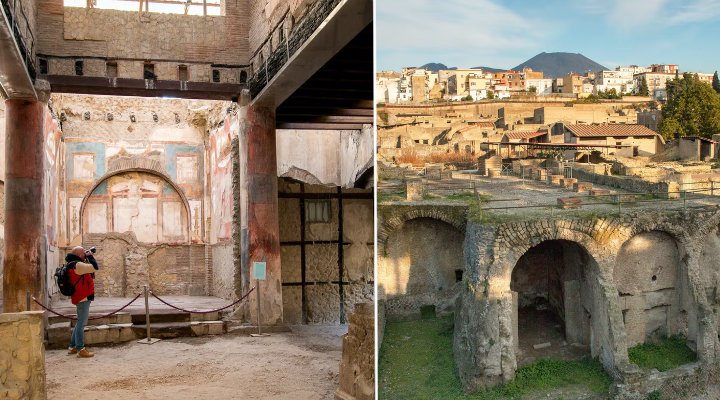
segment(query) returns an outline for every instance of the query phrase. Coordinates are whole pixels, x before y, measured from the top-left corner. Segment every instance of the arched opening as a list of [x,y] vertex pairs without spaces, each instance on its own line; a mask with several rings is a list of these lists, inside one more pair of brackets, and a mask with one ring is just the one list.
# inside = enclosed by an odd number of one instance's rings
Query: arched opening
[[147,171],[126,171],[111,174],[97,183],[83,202],[81,208],[81,234],[96,234],[132,232],[140,243],[189,243],[189,211],[186,199],[174,184],[161,175]]
[[387,298],[386,311],[389,316],[398,317],[418,317],[422,310],[433,309],[440,315],[447,314],[454,311],[455,300],[459,292],[463,278],[463,252],[464,234],[454,226],[435,218],[417,218],[406,221],[403,225],[388,236],[383,253],[378,262],[378,276]]
[[595,261],[583,247],[574,242],[563,240],[547,240],[531,248],[519,258],[511,274],[510,288],[513,293],[514,313],[514,335],[518,367],[530,363],[538,358],[551,356],[573,359],[589,354],[592,337],[591,318],[593,309],[592,288],[589,278],[589,273]]
[[684,304],[687,296],[680,266],[682,255],[676,239],[664,232],[652,231],[635,235],[624,243],[617,256],[617,261],[614,272],[614,278],[618,291],[627,337],[628,348],[646,342],[656,342],[665,337],[680,334],[687,337],[690,343],[694,343],[694,332],[688,331],[690,317]]

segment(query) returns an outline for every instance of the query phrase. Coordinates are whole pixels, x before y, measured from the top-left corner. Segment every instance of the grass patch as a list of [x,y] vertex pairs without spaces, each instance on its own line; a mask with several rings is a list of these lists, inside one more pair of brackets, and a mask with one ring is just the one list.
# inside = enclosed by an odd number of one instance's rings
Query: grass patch
[[444,317],[405,322],[391,322],[387,324],[379,358],[379,399],[422,399],[475,400],[520,399],[523,395],[563,387],[569,385],[582,385],[599,394],[607,393],[612,381],[597,360],[585,359],[578,361],[566,361],[558,359],[542,359],[517,370],[517,377],[506,384],[470,395],[463,395],[453,356],[453,317]]
[[659,344],[649,343],[644,343],[628,349],[629,361],[644,369],[649,370],[654,368],[661,372],[676,368],[680,366],[697,360],[697,354],[687,347],[685,338],[680,335],[676,335],[663,339]]

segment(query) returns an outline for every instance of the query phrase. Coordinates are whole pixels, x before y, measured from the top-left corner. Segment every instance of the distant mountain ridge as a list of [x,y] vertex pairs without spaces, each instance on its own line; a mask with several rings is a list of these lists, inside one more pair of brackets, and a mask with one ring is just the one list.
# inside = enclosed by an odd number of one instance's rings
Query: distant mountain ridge
[[453,67],[449,68],[445,64],[441,63],[436,63],[432,62],[424,65],[418,68],[425,69],[426,69],[436,73],[440,70],[453,70],[457,69],[457,67]]
[[543,52],[539,54],[511,69],[519,72],[525,67],[531,68],[535,71],[542,71],[545,78],[557,78],[565,76],[572,73],[581,74],[590,71],[597,71],[607,69],[607,68],[588,58],[578,53],[571,53],[559,52],[549,53]]
[[[571,73],[583,74],[588,71],[597,71],[607,69],[607,68],[596,62],[578,53],[556,52],[542,52],[509,70],[521,71],[525,67],[531,68],[535,71],[542,71],[545,78],[557,78],[565,76]],[[441,69],[452,70],[458,69],[455,67],[448,67],[442,63],[431,62],[419,67],[436,72]],[[481,69],[486,72],[500,72],[507,71],[507,69],[480,66],[473,69]]]

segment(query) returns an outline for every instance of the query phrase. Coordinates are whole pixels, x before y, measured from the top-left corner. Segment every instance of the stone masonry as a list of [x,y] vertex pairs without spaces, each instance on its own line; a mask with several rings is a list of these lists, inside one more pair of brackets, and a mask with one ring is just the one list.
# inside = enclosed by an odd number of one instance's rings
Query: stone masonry
[[45,357],[43,341],[44,336],[43,323],[43,312],[35,311],[31,312],[11,313],[0,314],[0,398],[7,399],[18,399],[41,400],[46,399],[45,386]]

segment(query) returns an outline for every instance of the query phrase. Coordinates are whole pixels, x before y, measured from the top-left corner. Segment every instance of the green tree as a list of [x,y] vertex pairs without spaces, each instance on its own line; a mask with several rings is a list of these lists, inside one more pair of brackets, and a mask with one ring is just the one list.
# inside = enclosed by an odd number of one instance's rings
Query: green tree
[[661,134],[666,138],[670,138],[682,136],[697,136],[710,137],[714,134],[720,134],[720,96],[710,86],[699,81],[696,76],[686,73],[682,77],[668,81],[666,86],[667,94],[667,102],[662,111],[663,119],[659,127]]
[[713,76],[712,85],[712,86],[716,93],[720,94],[720,80],[718,77],[718,73],[716,70]]
[[494,93],[491,91],[487,91],[487,99],[491,100],[494,99]]
[[644,74],[642,80],[640,83],[638,87],[638,94],[641,96],[648,96],[649,94],[649,90],[647,80],[645,75]]
[[529,92],[534,93],[538,92],[537,91],[537,87],[533,86],[530,86],[529,88]]
[[461,101],[472,101],[474,100],[472,96],[468,94],[468,95],[461,98]]

